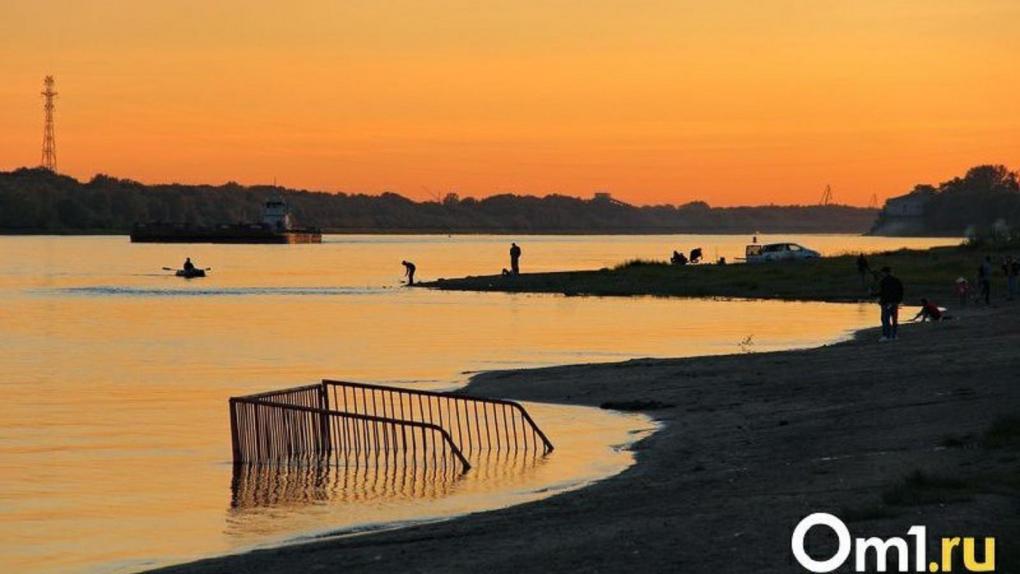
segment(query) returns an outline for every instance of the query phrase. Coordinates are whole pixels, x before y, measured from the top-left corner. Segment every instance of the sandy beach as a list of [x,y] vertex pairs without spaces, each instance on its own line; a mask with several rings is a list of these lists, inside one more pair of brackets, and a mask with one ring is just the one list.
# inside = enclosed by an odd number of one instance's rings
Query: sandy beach
[[[1000,540],[999,565],[1017,564],[1019,468],[1014,429],[1005,418],[1020,408],[1020,321],[1015,320],[1019,305],[967,310],[952,321],[903,327],[899,341],[879,343],[873,331],[864,331],[854,340],[810,350],[669,360],[649,360],[488,373],[474,377],[466,392],[524,400],[592,405],[651,402],[649,413],[664,424],[662,430],[637,444],[637,463],[625,472],[584,489],[534,503],[391,532],[318,541],[201,561],[160,570],[168,573],[354,571],[487,572],[558,571],[798,572],[790,551],[790,535],[797,522],[810,512],[827,511],[840,516],[857,536],[903,536],[910,525],[923,524],[935,535],[995,536]],[[989,429],[1006,421],[1007,443],[989,441]]]

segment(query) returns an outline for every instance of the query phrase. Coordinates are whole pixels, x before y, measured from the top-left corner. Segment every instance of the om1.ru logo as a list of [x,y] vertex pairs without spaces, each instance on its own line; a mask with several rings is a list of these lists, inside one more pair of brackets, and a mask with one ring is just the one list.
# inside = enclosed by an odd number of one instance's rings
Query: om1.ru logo
[[[969,572],[995,572],[995,541],[993,537],[984,538],[984,557],[980,561],[976,558],[975,537],[941,537],[941,560],[928,562],[926,554],[926,528],[922,526],[912,526],[907,533],[913,540],[914,565],[911,571],[909,556],[910,546],[906,539],[898,537],[883,539],[875,537],[853,539],[846,525],[836,516],[826,513],[814,513],[803,519],[794,530],[791,541],[793,555],[802,567],[813,573],[825,573],[832,572],[844,565],[854,550],[854,572],[889,572],[890,552],[895,551],[896,563],[895,572],[953,572],[956,565],[953,558],[961,554],[963,570]],[[837,536],[838,544],[835,553],[829,558],[822,560],[813,558],[805,551],[805,537],[813,527],[827,527]],[[869,554],[874,556],[875,570],[866,570]]]

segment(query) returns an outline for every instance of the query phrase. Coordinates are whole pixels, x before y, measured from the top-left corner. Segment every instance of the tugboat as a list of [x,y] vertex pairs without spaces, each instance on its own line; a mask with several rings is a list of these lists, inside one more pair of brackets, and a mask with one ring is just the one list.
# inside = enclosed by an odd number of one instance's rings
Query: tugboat
[[262,222],[255,223],[227,224],[216,226],[198,226],[181,223],[136,223],[130,234],[131,242],[146,243],[233,243],[237,244],[252,243],[280,244],[321,243],[321,231],[317,228],[297,228],[292,226],[289,208],[284,200],[278,197],[272,197],[265,202]]

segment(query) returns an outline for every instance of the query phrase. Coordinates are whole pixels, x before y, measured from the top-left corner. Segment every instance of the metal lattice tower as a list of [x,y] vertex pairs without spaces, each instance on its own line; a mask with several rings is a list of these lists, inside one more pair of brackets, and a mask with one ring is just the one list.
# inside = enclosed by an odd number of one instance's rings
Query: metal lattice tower
[[44,130],[42,150],[41,166],[51,171],[57,172],[57,160],[54,127],[54,99],[57,94],[54,90],[54,80],[53,76],[46,76],[44,80],[44,91],[40,93],[45,97],[44,110]]
[[831,204],[833,200],[833,196],[831,186],[827,185],[821,199],[820,204],[824,206]]

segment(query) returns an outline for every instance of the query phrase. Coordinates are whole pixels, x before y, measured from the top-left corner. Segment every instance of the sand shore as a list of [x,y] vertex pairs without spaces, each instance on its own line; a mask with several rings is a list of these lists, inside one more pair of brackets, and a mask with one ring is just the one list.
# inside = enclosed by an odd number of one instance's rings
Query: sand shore
[[[827,510],[844,518],[855,535],[903,535],[911,524],[923,524],[934,535],[998,535],[1000,563],[1018,565],[1020,524],[1020,464],[1014,442],[992,448],[986,436],[993,423],[1020,412],[1020,305],[970,311],[948,323],[907,326],[897,342],[879,343],[874,332],[864,331],[856,340],[810,350],[670,360],[646,360],[481,374],[467,388],[472,393],[524,400],[596,405],[609,401],[657,401],[673,406],[648,413],[666,423],[661,431],[637,444],[638,462],[627,471],[582,490],[507,509],[476,514],[442,523],[358,537],[327,540],[201,561],[160,570],[177,573],[352,571],[488,572],[559,571],[798,572],[788,547],[793,526],[808,513]],[[904,480],[918,470],[924,479]]]

